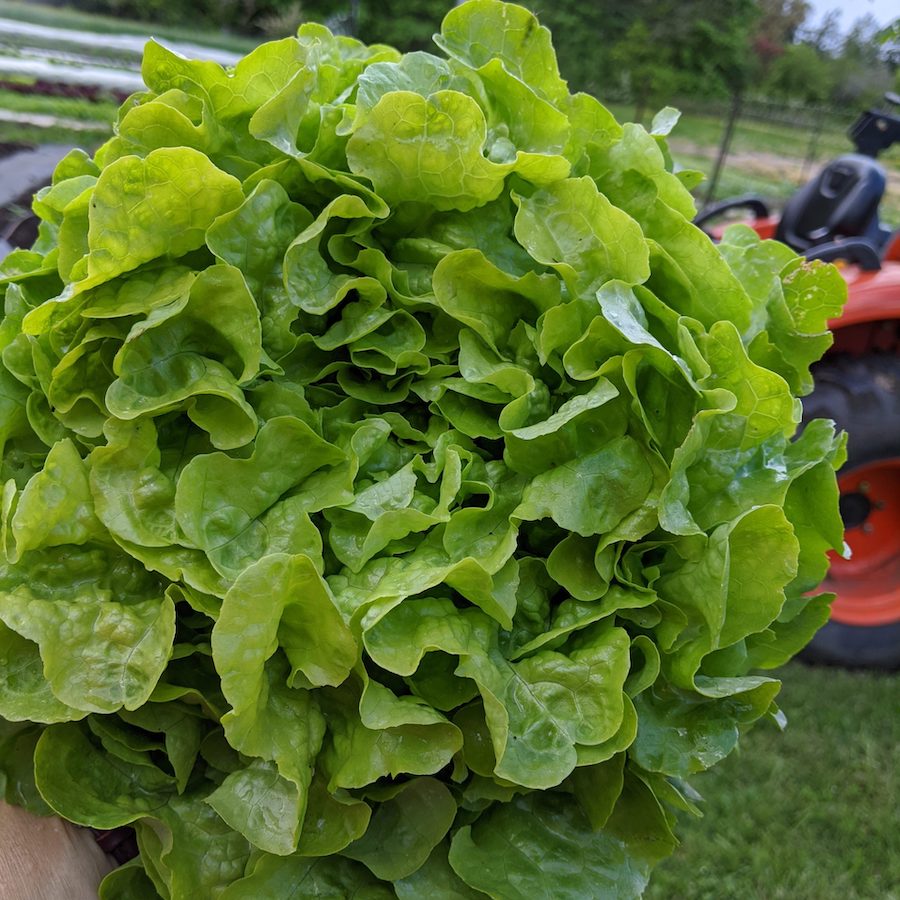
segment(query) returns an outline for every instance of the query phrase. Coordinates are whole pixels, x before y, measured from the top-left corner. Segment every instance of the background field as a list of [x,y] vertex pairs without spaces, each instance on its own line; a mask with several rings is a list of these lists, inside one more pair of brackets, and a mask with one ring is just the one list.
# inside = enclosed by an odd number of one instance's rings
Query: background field
[[[746,193],[758,193],[778,207],[830,159],[840,154],[854,152],[846,132],[855,119],[856,113],[806,107],[795,108],[773,104],[748,104],[746,113],[737,122],[727,158],[714,195],[715,200]],[[726,105],[700,108],[689,100],[673,103],[683,114],[669,141],[671,152],[678,166],[700,170],[710,177],[717,156],[727,114]],[[900,227],[900,145],[896,145],[879,158],[887,170],[888,188],[881,209],[882,218],[896,227]],[[620,121],[633,121],[634,107],[629,103],[614,102],[607,105]],[[695,192],[701,204],[707,194],[708,183],[702,183]]]
[[695,778],[692,783],[706,799],[704,818],[681,821],[682,847],[658,869],[646,897],[650,900],[896,900],[900,895],[900,834],[897,812],[900,807],[900,778],[897,763],[900,740],[900,684],[895,676],[810,667],[794,662],[779,673],[784,685],[779,701],[790,722],[782,734],[774,726],[763,722],[743,737],[738,751],[709,772]]

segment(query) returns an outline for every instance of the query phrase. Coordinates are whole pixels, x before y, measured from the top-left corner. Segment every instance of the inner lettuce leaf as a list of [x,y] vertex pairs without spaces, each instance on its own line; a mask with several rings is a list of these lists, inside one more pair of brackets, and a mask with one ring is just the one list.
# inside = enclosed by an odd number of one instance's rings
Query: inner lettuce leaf
[[663,110],[653,131],[619,123],[595,98],[567,91],[547,32],[526,9],[494,0],[470,0],[448,12],[433,52],[397,53],[305,23],[295,36],[260,46],[232,68],[186,58],[149,42],[142,71],[147,88],[123,105],[113,136],[95,155],[69,153],[33,204],[41,223],[38,243],[0,263],[0,477],[0,780],[6,800],[97,828],[134,827],[140,856],[104,880],[105,900],[286,897],[639,898],[656,863],[675,849],[674,812],[695,809],[686,778],[722,760],[757,719],[776,717],[779,682],[761,675],[800,650],[828,615],[829,595],[811,595],[843,541],[834,473],[844,459],[844,437],[822,420],[800,429],[800,400],[846,296],[838,273],[735,225],[717,247],[691,223],[693,202],[664,145],[675,111]]

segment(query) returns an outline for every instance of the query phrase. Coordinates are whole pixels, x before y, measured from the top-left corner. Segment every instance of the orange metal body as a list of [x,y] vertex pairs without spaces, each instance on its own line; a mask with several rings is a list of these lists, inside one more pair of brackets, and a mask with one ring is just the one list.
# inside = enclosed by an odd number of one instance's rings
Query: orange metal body
[[846,560],[832,553],[828,577],[821,587],[835,592],[837,596],[832,607],[832,617],[837,621],[859,626],[879,626],[900,620],[900,494],[900,459],[879,461],[858,467],[838,477],[841,494],[860,493],[871,500],[872,508],[863,527],[847,528],[845,539],[852,555]]
[[830,322],[830,327],[835,331],[862,323],[900,319],[900,256],[896,261],[885,260],[881,269],[876,271],[863,271],[859,267],[850,265],[841,267],[841,272],[848,285],[848,299],[842,315]]

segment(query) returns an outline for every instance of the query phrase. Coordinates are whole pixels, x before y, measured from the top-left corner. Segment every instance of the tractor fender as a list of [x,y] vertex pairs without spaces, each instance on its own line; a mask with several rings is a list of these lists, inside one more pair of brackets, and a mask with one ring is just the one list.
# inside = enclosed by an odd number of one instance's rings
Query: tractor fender
[[856,266],[845,266],[840,269],[848,287],[848,299],[841,316],[830,321],[829,325],[831,329],[836,331],[855,325],[892,320],[900,320],[900,262],[886,261],[878,271],[864,271]]

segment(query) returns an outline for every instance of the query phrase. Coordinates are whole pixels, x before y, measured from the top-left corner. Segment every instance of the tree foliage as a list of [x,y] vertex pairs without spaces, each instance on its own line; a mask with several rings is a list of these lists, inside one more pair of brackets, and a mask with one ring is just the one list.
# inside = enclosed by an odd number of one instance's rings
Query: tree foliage
[[753,41],[753,51],[760,69],[765,72],[772,63],[784,53],[786,46],[794,40],[798,31],[809,15],[811,7],[807,0],[757,0],[759,15]]
[[363,1],[360,5],[359,27],[361,39],[368,42],[386,43],[406,51],[433,50],[432,36],[439,28],[444,15],[453,4],[451,0],[381,0],[377,3]]
[[770,93],[787,98],[800,99],[805,102],[816,103],[826,100],[831,92],[833,73],[828,60],[811,45],[802,43],[788,45],[773,63],[766,83]]
[[[859,18],[844,32],[836,10],[813,22],[810,0],[633,0],[626,4],[613,0],[520,0],[552,31],[562,73],[572,88],[606,96],[631,96],[639,111],[687,96],[708,97],[748,91],[798,102],[826,102],[851,107],[875,101],[893,82],[900,89],[900,42],[868,15]],[[454,0],[275,0],[78,0],[79,8],[160,24],[201,25],[276,38],[293,32],[299,21],[322,21],[338,32],[350,32],[365,41],[391,44],[404,51],[433,49],[432,38]],[[55,5],[64,0],[42,0]]]
[[761,92],[788,100],[815,103],[829,103],[843,107],[854,107],[878,102],[883,92],[889,89],[900,64],[900,54],[896,53],[890,29],[882,29],[872,15],[865,15],[855,20],[847,33],[841,33],[839,15],[834,11],[815,23],[801,22],[799,26],[783,32],[783,42],[777,53],[767,59],[756,51]]

